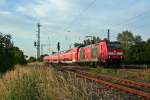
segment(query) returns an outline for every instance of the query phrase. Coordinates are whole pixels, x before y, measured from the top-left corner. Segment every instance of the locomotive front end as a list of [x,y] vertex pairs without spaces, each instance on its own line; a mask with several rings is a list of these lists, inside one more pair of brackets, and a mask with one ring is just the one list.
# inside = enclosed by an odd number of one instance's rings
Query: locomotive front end
[[108,45],[108,61],[116,64],[120,64],[124,58],[124,51],[120,42],[108,42],[107,47]]

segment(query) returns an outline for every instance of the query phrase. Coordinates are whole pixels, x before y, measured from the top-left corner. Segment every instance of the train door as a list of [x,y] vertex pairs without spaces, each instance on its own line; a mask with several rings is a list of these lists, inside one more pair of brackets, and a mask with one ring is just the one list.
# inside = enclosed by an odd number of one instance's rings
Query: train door
[[102,60],[104,55],[103,54],[103,48],[101,44],[101,54],[100,52],[101,60]]
[[98,48],[96,47],[92,48],[91,49],[91,60],[93,61],[97,61],[98,59]]
[[85,61],[85,52],[84,48],[81,48],[80,51],[80,61]]

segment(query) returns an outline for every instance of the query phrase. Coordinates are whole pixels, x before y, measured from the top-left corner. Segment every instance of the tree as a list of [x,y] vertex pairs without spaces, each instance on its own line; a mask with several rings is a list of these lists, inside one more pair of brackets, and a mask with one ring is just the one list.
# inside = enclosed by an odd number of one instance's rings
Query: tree
[[98,36],[96,39],[96,43],[99,43],[101,40]]
[[97,43],[99,43],[101,39],[98,37],[93,36],[92,39],[86,39],[82,41],[84,42],[80,43],[75,42],[77,43],[74,43],[74,47],[85,46]]
[[56,51],[52,51],[52,54],[56,54],[57,52]]
[[28,63],[35,62],[36,60],[36,58],[32,56],[28,59]]
[[88,39],[86,40],[84,40],[83,43],[84,45],[88,45],[92,44],[92,40]]
[[135,64],[150,64],[150,39],[147,40],[147,42],[142,40],[141,36],[139,35],[134,36],[132,32],[124,31],[123,32],[118,34],[117,39],[117,40],[121,42],[125,50],[126,50],[125,55],[126,56],[124,61],[126,62],[124,63]]
[[82,43],[74,43],[74,47],[78,47],[82,45]]
[[25,57],[23,53],[19,48],[14,46],[13,41],[12,43],[11,38],[12,40],[11,35],[8,35],[0,33],[0,72],[6,72],[8,70],[12,69],[15,64],[26,64],[26,62]]
[[14,59],[14,64],[26,64],[27,62],[25,58],[26,57],[22,51],[17,47],[13,47]]
[[47,54],[43,54],[45,55],[41,55],[37,60],[37,61],[42,62],[44,57],[49,55]]
[[134,37],[132,32],[127,31],[123,31],[123,32],[118,34],[117,39],[117,40],[121,42],[125,50],[128,50],[131,45],[134,44]]
[[11,69],[13,67],[14,63],[13,59],[14,57],[14,55],[12,51],[13,47],[13,43],[11,41],[11,36],[9,35],[5,35],[1,33],[0,36],[0,72],[5,72],[7,70]]
[[127,51],[126,56],[127,56],[125,60],[126,63],[133,64],[150,64],[150,51],[149,53],[150,49],[150,44],[146,42],[141,42],[136,44],[131,46],[130,50]]
[[150,43],[150,39],[149,40],[148,38],[147,43]]
[[139,43],[142,42],[142,39],[140,35],[138,35],[134,37],[134,39],[135,43]]

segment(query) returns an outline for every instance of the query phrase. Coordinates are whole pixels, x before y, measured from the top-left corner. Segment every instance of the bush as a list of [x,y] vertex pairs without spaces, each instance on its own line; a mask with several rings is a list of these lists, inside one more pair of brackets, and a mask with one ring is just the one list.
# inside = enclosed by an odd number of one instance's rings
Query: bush
[[36,58],[31,56],[28,60],[28,63],[31,63],[36,61]]
[[11,35],[6,35],[1,33],[0,36],[0,73],[3,73],[7,71],[8,70],[12,69],[15,64],[25,64],[27,63],[23,52],[17,47],[14,46],[12,41],[11,40]]

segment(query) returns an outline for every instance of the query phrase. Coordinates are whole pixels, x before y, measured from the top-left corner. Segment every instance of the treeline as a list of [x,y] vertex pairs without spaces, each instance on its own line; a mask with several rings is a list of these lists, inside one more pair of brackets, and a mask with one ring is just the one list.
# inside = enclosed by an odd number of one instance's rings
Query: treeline
[[82,41],[84,42],[81,43],[77,43],[79,42],[74,43],[74,47],[82,46],[86,46],[92,44],[100,42],[101,39],[98,37],[92,36],[91,38],[93,39],[86,39]]
[[14,46],[13,41],[12,43],[11,38],[12,40],[11,35],[3,34],[0,32],[0,73],[6,72],[8,70],[12,69],[15,64],[26,64],[27,62],[25,58],[25,56],[22,50],[21,51],[18,47]]
[[145,42],[141,42],[131,46],[129,50],[127,51],[126,56],[125,63],[130,64],[146,64],[150,65],[150,42],[148,41],[143,41]]
[[125,50],[125,56],[124,63],[127,64],[146,64],[150,65],[150,39],[149,39],[145,41],[142,39],[140,35],[138,35],[134,36],[132,32],[127,31],[123,31],[123,32],[118,34],[117,39],[119,41],[122,43],[123,47]]

